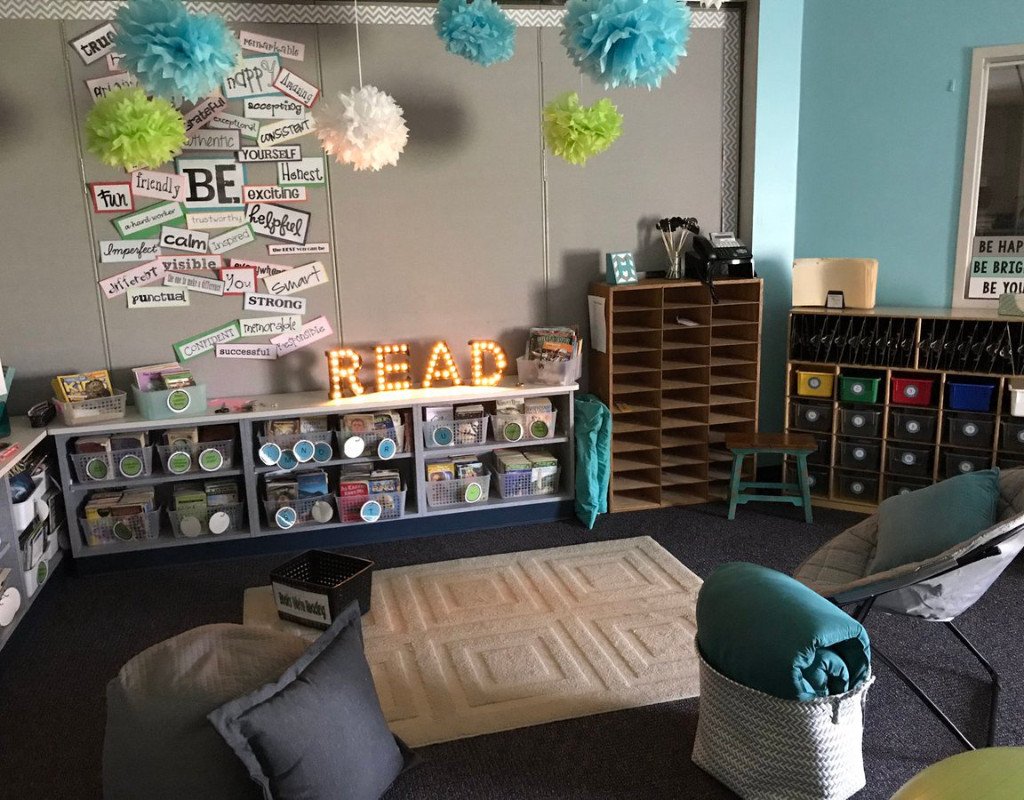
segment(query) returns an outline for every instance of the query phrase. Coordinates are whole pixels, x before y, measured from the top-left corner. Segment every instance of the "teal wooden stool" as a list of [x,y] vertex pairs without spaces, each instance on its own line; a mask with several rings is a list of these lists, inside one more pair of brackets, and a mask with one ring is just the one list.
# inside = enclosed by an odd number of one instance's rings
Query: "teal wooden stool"
[[[752,433],[727,435],[724,443],[734,456],[730,485],[728,520],[735,520],[736,506],[752,501],[775,502],[785,502],[804,508],[805,522],[812,523],[812,511],[807,466],[807,456],[817,450],[817,443],[812,436],[805,434],[783,433]],[[797,483],[769,482],[747,482],[741,480],[743,462],[746,455],[777,454],[794,457],[797,463]],[[743,492],[749,489],[776,489],[781,492],[777,495],[771,495]],[[800,495],[788,495],[780,493],[789,490],[798,491]]]

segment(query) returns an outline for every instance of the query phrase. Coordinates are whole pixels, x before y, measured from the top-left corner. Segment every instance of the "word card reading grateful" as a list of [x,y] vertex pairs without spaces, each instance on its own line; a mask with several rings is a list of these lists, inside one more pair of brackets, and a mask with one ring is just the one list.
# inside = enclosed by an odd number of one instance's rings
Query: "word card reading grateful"
[[241,59],[236,70],[224,78],[223,82],[224,96],[230,99],[236,99],[271,94],[275,94],[274,82],[280,69],[280,59],[276,54]]
[[130,211],[134,211],[134,202],[131,184],[126,182],[94,182],[89,184],[90,196],[92,201],[93,209],[96,213],[110,213]]
[[86,65],[91,64],[113,50],[116,33],[113,24],[107,23],[89,31],[81,36],[71,40],[70,44]]
[[257,288],[256,270],[249,268],[227,267],[219,269],[218,277],[224,284],[224,296],[236,296],[255,292]]
[[275,311],[286,314],[295,315],[305,315],[307,307],[307,298],[297,298],[257,293],[247,293],[243,300],[243,310],[247,312],[260,312]]
[[319,88],[300,77],[286,68],[281,68],[272,85],[285,94],[302,103],[309,109],[314,105],[319,95]]
[[328,283],[328,274],[322,262],[316,261],[305,265],[299,266],[287,272],[265,277],[263,282],[269,293],[276,295],[290,295],[320,285]]
[[219,95],[213,95],[200,101],[190,110],[184,113],[185,129],[186,134],[205,127],[215,115],[222,112],[227,106],[227,99]]
[[217,344],[215,350],[216,358],[229,358],[263,360],[277,360],[277,346],[270,344],[230,343],[232,344]]
[[283,241],[302,245],[306,242],[311,214],[295,208],[263,203],[254,203],[247,206],[247,218],[252,227],[254,233]]
[[277,345],[279,357],[295,351],[322,339],[332,336],[333,332],[330,324],[326,317],[321,316],[305,324],[298,332],[282,334],[271,339],[271,343]]
[[269,54],[277,54],[285,58],[300,61],[304,60],[305,45],[297,42],[263,35],[242,30],[237,34],[242,49]]

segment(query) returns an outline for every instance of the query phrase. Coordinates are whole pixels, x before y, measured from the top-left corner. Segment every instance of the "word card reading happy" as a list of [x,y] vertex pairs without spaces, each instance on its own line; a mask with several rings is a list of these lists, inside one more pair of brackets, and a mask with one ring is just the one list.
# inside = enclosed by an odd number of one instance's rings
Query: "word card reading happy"
[[236,70],[225,78],[223,84],[224,96],[230,99],[236,99],[271,94],[275,94],[274,82],[280,69],[280,58],[276,54],[241,59]]

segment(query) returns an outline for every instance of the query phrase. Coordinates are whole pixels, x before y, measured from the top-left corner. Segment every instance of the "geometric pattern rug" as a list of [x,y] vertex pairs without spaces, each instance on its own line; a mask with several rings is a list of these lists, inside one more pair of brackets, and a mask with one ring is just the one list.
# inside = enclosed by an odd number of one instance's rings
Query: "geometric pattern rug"
[[[698,668],[694,645],[696,596],[702,581],[648,536],[410,566],[374,572],[371,611],[363,617],[365,648],[385,716],[392,730],[412,747],[565,719],[693,697],[699,693]],[[320,631],[278,619],[269,586],[245,590],[243,623],[287,630],[313,641]]]

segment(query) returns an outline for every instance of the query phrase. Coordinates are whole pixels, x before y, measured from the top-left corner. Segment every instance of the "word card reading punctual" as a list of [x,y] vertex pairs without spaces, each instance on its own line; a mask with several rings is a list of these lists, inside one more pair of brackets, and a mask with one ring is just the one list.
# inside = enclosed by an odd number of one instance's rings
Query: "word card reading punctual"
[[237,151],[241,145],[241,137],[238,129],[214,129],[206,127],[190,133],[183,147],[183,151]]
[[160,245],[162,249],[167,249],[195,253],[208,253],[209,234],[203,231],[196,231],[187,229],[163,226],[160,233]]
[[246,223],[244,210],[231,210],[227,211],[186,212],[186,225],[189,229],[200,230],[235,228]]
[[99,281],[100,286],[106,298],[110,299],[124,294],[128,289],[139,286],[144,286],[157,280],[164,275],[164,270],[158,261],[154,260]]
[[260,202],[280,203],[297,202],[305,202],[307,198],[307,190],[305,186],[280,186],[272,184],[265,185],[247,185],[242,187],[242,200],[244,204]]
[[242,206],[240,192],[242,187],[246,182],[244,166],[232,158],[213,156],[208,157],[192,156],[176,158],[176,171],[185,176],[189,186],[183,203],[190,211],[199,210],[232,210]]
[[239,149],[236,155],[239,162],[244,163],[258,163],[292,161],[298,161],[301,157],[301,146],[288,145],[287,146],[265,147],[244,147]]
[[282,315],[280,316],[272,316],[252,318],[242,318],[238,320],[240,325],[242,337],[273,336],[288,333],[298,332],[302,325],[302,317],[295,315]]
[[112,224],[122,238],[148,239],[147,233],[156,231],[160,227],[184,217],[184,212],[180,204],[172,201],[168,201],[161,203],[157,203],[123,216],[112,219]]
[[182,175],[145,169],[141,169],[130,173],[131,181],[131,191],[136,196],[152,198],[163,200],[178,201],[184,199],[186,188],[186,182]]
[[255,233],[274,239],[297,244],[305,244],[308,233],[308,227],[311,214],[295,208],[262,203],[254,203],[247,206],[247,218]]
[[244,224],[239,227],[228,231],[218,236],[210,238],[208,245],[209,252],[216,254],[227,252],[252,242],[256,240],[251,228],[248,224]]
[[191,305],[188,289],[136,287],[128,290],[126,294],[128,310],[132,310],[156,308],[183,307]]
[[218,277],[224,284],[224,296],[238,296],[255,292],[257,288],[256,274],[254,269],[247,268],[225,267],[218,270]]
[[225,110],[227,106],[227,99],[220,95],[214,95],[199,101],[191,110],[183,113],[186,134],[205,127],[215,115]]
[[112,213],[130,211],[134,211],[134,202],[131,184],[126,182],[89,182],[90,197],[92,201],[93,209],[96,213]]
[[240,343],[236,344],[217,344],[215,350],[216,358],[229,358],[263,360],[277,360],[277,347],[272,344],[261,344]]
[[117,263],[137,261],[148,261],[152,260],[160,255],[159,239],[137,239],[135,240],[103,240],[99,242],[99,253],[101,263]]
[[244,296],[243,303],[243,310],[247,312],[257,312],[276,311],[293,315],[305,315],[307,307],[307,298],[297,298],[266,294],[249,293]]
[[245,58],[240,60],[234,72],[225,77],[223,82],[224,96],[230,99],[237,99],[272,94],[276,94],[274,82],[280,69],[280,58],[276,54]]
[[197,275],[168,272],[164,276],[164,286],[184,288],[201,293],[217,296],[224,296],[224,285],[223,281]]
[[301,119],[275,121],[261,126],[257,139],[257,145],[266,147],[299,138],[315,131],[316,127],[314,118],[308,116]]
[[288,59],[300,61],[304,61],[305,45],[300,43],[241,30],[238,35],[239,42],[242,49],[269,54],[277,54]]
[[214,328],[192,337],[180,341],[172,345],[179,362],[186,361],[213,350],[219,344],[223,344],[240,338],[240,332],[237,321],[233,321],[225,325]]
[[308,322],[297,333],[287,333],[270,339],[271,343],[277,346],[279,357],[295,351],[323,339],[333,335],[333,331],[329,322],[326,317],[322,316]]
[[249,119],[236,115],[222,112],[214,115],[206,128],[237,130],[242,138],[255,139],[258,134],[259,124],[257,120],[253,119]]
[[302,103],[309,109],[315,104],[320,92],[319,88],[300,77],[286,68],[281,68],[272,85],[285,94]]
[[327,272],[322,262],[316,261],[305,265],[299,266],[287,272],[263,278],[264,284],[270,294],[277,295],[290,295],[329,282]]
[[255,119],[300,119],[304,117],[306,112],[305,106],[298,101],[283,95],[276,95],[260,98],[246,98],[243,102],[243,112],[246,118]]
[[85,64],[92,64],[113,50],[116,31],[112,23],[106,23],[76,38],[71,40],[70,44]]
[[209,270],[218,270],[224,265],[221,257],[217,255],[197,255],[161,256],[157,259],[167,272],[187,272]]
[[122,72],[87,80],[85,82],[94,103],[101,99],[109,92],[119,88],[127,88],[137,86],[138,82],[134,75],[126,72]]

